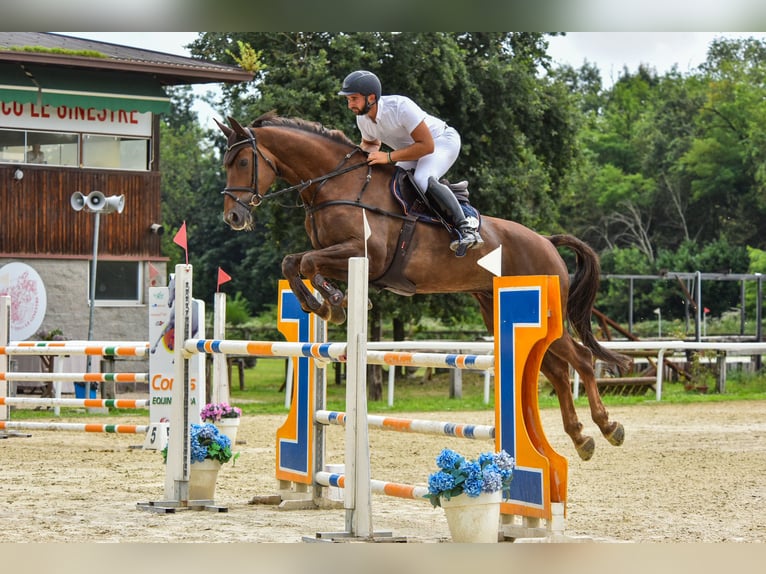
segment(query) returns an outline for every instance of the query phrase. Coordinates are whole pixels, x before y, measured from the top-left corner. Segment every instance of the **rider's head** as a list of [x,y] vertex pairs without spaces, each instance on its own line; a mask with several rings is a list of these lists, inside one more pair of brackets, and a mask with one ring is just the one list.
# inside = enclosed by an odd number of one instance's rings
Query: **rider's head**
[[[358,115],[363,115],[369,112],[370,108],[378,102],[380,98],[382,89],[380,81],[376,75],[371,72],[363,70],[359,70],[351,73],[344,79],[342,87],[338,94],[347,97],[349,108]],[[355,105],[362,102],[354,102],[353,98],[360,94],[363,98],[363,105]],[[374,100],[370,98],[371,94],[375,96]]]

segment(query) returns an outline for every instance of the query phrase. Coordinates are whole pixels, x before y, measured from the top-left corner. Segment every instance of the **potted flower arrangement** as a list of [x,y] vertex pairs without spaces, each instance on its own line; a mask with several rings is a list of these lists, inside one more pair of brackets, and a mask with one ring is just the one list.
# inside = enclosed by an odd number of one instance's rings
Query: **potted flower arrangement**
[[224,434],[230,438],[232,444],[236,444],[236,437],[241,418],[242,412],[240,408],[232,406],[227,403],[208,403],[201,409],[201,418],[203,422],[211,422]]
[[497,542],[498,534],[500,503],[505,492],[507,498],[513,475],[514,459],[504,450],[497,453],[482,453],[476,460],[468,460],[451,449],[443,449],[436,459],[439,470],[429,476],[427,497],[435,508],[439,506],[444,508],[451,534],[454,542]]
[[[236,460],[240,454],[233,454],[231,448],[231,440],[226,435],[222,434],[214,424],[207,423],[199,424],[192,423],[190,427],[190,458],[191,462],[189,486],[189,499],[194,500],[212,500],[214,495],[217,476],[222,464]],[[167,445],[162,451],[163,459],[167,463]]]

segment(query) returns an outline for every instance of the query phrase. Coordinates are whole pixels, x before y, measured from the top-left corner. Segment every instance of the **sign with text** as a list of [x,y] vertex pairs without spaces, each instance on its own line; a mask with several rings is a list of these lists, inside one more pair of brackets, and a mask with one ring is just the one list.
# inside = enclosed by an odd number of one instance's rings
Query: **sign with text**
[[10,128],[96,133],[147,137],[151,136],[152,116],[151,112],[143,112],[76,107],[63,105],[56,106],[14,102],[0,102],[0,126]]
[[[174,285],[172,280],[170,287],[150,287],[149,292],[149,327],[150,419],[152,423],[166,422],[170,420],[174,379],[175,314],[174,309]],[[191,390],[189,418],[191,423],[200,423],[200,411],[205,402],[205,391],[206,379],[204,354],[194,354],[189,362]],[[194,299],[192,309],[192,338],[204,338],[204,302]]]

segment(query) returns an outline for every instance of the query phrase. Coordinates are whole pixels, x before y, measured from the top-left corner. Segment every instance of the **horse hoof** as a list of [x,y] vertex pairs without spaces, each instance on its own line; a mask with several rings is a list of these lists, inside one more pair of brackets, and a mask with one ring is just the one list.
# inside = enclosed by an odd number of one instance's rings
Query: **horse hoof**
[[346,314],[343,308],[336,306],[332,306],[330,309],[330,315],[327,321],[333,324],[341,324],[345,322],[346,318]]
[[605,437],[609,443],[615,446],[620,446],[623,444],[625,436],[624,429],[623,425],[620,423],[616,423],[616,427],[610,434]]
[[575,447],[578,454],[583,461],[587,461],[591,459],[594,453],[595,449],[595,442],[592,437],[588,437],[584,442]]

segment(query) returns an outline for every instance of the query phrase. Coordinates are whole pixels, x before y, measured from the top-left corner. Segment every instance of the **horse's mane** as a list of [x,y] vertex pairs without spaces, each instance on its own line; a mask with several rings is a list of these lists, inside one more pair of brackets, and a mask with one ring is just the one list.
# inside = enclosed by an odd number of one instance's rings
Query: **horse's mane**
[[257,117],[250,126],[256,128],[270,126],[281,126],[300,130],[316,134],[346,145],[356,146],[341,130],[332,130],[325,127],[318,122],[314,122],[298,118],[285,117],[279,116],[274,110]]

